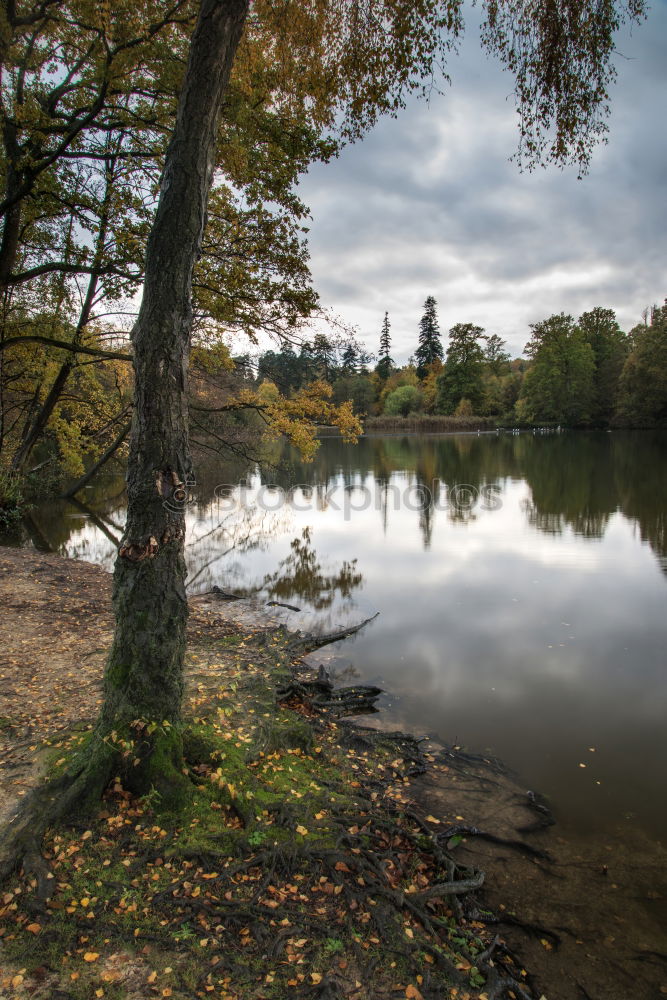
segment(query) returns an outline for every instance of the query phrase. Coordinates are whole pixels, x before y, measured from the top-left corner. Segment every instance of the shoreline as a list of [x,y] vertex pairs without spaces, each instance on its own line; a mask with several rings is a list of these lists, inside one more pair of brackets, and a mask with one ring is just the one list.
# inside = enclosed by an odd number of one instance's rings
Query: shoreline
[[[610,945],[596,949],[592,939],[605,932],[602,922],[585,941],[576,930],[565,934],[551,930],[556,919],[561,927],[583,884],[577,883],[564,892],[561,884],[572,867],[567,848],[559,848],[557,832],[536,831],[529,835],[515,831],[536,821],[523,789],[493,759],[431,744],[426,751],[434,759],[426,776],[410,778],[407,794],[421,805],[421,814],[435,820],[430,826],[435,831],[458,826],[461,832],[451,835],[448,840],[459,838],[453,855],[472,869],[486,869],[487,879],[482,893],[500,915],[512,911],[515,915],[499,929],[533,974],[540,989],[549,1000],[574,999],[577,988],[591,990],[609,980],[603,1000],[655,997],[654,985],[633,979],[634,989],[629,994],[627,981],[613,987],[619,973],[604,968]],[[112,619],[108,599],[111,575],[99,566],[23,549],[0,549],[0,591],[5,613],[1,624],[4,660],[17,660],[13,676],[3,666],[3,693],[11,683],[36,700],[32,717],[22,709],[23,715],[8,725],[5,708],[0,742],[2,743],[2,778],[7,776],[6,764],[13,768],[3,790],[26,791],[30,781],[22,774],[31,747],[37,748],[42,737],[82,722],[97,712],[99,684],[106,646],[111,636]],[[191,645],[195,657],[216,641],[228,641],[242,630],[268,636],[285,625],[279,613],[248,607],[249,601],[222,603],[207,595],[191,598]],[[602,896],[616,891],[617,885],[599,871],[593,882]],[[44,679],[50,673],[58,692],[44,688]],[[576,863],[584,866],[596,866],[597,860],[583,857]],[[553,864],[537,856],[546,851],[555,856]],[[26,678],[25,653],[31,660],[30,678]],[[529,849],[518,849],[511,842],[522,841]],[[16,780],[29,781],[17,789]]]

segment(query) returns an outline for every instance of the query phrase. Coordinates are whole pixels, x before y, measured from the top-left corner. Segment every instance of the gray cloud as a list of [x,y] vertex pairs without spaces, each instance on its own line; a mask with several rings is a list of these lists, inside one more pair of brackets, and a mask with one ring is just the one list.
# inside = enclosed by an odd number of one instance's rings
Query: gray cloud
[[667,1],[660,0],[651,12],[647,24],[618,38],[618,81],[613,91],[609,143],[596,151],[589,175],[579,182],[574,169],[520,173],[510,158],[516,150],[517,132],[510,77],[482,53],[472,30],[449,68],[453,84],[428,104],[412,102],[397,120],[384,120],[363,142],[344,151],[335,163],[314,169],[301,186],[314,215],[310,234],[313,272],[324,304],[358,327],[369,348],[376,351],[383,311],[390,311],[395,357],[403,359],[414,350],[424,297],[432,293],[438,300],[442,330],[462,321],[476,322],[506,338],[514,354],[520,354],[529,335],[528,324],[561,310],[575,315],[598,304],[616,308],[622,327],[634,326],[645,306],[664,297],[665,223],[663,212],[667,139],[662,123],[667,67],[664,58]]

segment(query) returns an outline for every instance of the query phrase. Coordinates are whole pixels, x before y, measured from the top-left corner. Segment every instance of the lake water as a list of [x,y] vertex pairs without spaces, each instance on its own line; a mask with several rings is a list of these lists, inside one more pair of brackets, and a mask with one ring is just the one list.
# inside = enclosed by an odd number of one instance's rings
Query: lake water
[[[517,772],[525,786],[548,796],[560,825],[582,837],[613,829],[662,839],[667,815],[666,776],[667,754],[667,435],[648,433],[556,433],[552,434],[367,437],[354,447],[326,438],[313,464],[303,465],[289,449],[276,446],[280,470],[263,478],[255,471],[239,486],[240,470],[203,468],[189,511],[188,555],[191,592],[207,591],[215,584],[235,593],[257,592],[303,610],[284,614],[293,626],[332,625],[380,614],[362,633],[334,648],[334,665],[386,689],[384,716],[396,726],[480,750],[489,748]],[[59,503],[34,511],[25,537],[34,544],[111,567],[124,518],[123,478],[103,480],[87,493],[86,508]]]

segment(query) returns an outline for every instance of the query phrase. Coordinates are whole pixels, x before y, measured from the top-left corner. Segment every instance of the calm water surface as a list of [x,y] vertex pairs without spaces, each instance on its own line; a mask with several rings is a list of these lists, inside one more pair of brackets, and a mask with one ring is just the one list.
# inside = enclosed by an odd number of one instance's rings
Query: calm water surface
[[[583,836],[618,827],[662,839],[667,817],[666,775],[667,753],[667,434],[570,434],[368,438],[351,447],[327,438],[313,464],[304,466],[287,448],[280,454],[281,470],[264,478],[251,469],[246,488],[237,486],[242,470],[203,468],[189,516],[188,554],[191,592],[207,591],[214,584],[236,592],[258,592],[303,609],[300,614],[286,612],[290,624],[327,626],[382,613],[361,635],[338,646],[338,667],[353,666],[359,676],[387,690],[384,710],[395,725],[494,752],[518,772],[526,786],[547,794],[562,826]],[[121,477],[89,490],[85,509],[60,503],[34,512],[25,537],[34,544],[111,567],[125,516]]]

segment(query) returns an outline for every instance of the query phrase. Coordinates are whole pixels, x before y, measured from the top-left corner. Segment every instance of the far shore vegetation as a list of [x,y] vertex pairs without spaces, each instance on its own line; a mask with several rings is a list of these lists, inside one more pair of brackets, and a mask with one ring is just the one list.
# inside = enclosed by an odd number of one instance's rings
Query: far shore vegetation
[[[363,429],[369,433],[427,433],[491,431],[499,427],[656,428],[667,427],[667,304],[645,310],[640,322],[628,332],[622,331],[611,308],[596,307],[576,319],[562,312],[532,324],[524,358],[511,358],[502,338],[471,323],[457,323],[444,335],[440,332],[435,298],[428,296],[416,334],[415,351],[406,364],[396,365],[391,355],[391,322],[387,312],[381,325],[378,354],[373,356],[350,332],[323,334],[277,350],[233,356],[226,345],[200,337],[192,352],[189,397],[194,447],[203,458],[213,452],[230,458],[261,459],[263,441],[286,434],[308,457],[317,446],[318,425],[334,426],[350,440]],[[67,341],[76,331],[55,326],[55,317],[37,316],[26,327],[36,338],[5,354],[0,375],[2,419],[0,426],[0,525],[19,515],[26,497],[62,490],[64,481],[81,488],[93,472],[113,456],[124,457],[129,427],[133,386],[128,345],[117,344],[112,357],[98,356],[62,375],[62,351],[54,332]],[[104,331],[94,339],[97,350],[103,351]]]

